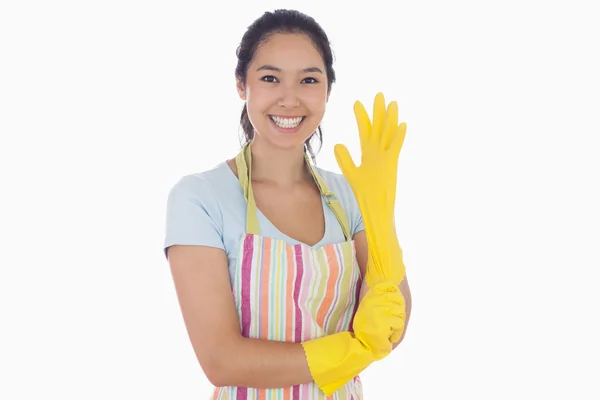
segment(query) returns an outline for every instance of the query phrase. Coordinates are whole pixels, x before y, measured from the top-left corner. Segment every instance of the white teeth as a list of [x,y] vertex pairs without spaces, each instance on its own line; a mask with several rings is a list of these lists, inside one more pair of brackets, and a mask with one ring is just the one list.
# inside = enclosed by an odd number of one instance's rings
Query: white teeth
[[294,128],[298,126],[302,121],[304,117],[288,118],[284,118],[273,116],[271,116],[271,118],[276,124],[277,125],[282,128]]

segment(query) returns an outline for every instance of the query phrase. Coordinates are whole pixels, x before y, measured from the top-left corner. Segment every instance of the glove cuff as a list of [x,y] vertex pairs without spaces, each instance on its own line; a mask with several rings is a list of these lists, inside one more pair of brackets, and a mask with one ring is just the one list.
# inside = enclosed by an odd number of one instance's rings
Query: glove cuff
[[331,395],[360,373],[374,361],[371,351],[362,344],[354,335],[349,332],[342,332],[312,340],[302,343],[310,371],[314,381],[321,390],[327,395]]

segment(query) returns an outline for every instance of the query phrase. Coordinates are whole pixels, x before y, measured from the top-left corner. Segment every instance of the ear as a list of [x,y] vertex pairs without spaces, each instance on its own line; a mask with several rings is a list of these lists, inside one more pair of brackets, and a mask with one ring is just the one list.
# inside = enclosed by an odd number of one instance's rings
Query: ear
[[236,88],[240,97],[240,99],[245,101],[246,99],[246,90],[244,84],[244,83],[237,79],[236,80]]

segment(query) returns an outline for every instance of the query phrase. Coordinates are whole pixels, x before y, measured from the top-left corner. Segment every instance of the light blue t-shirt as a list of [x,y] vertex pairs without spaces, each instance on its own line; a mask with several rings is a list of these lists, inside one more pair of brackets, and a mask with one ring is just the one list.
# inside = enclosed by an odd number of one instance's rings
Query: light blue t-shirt
[[[224,249],[228,258],[230,273],[235,265],[240,239],[246,232],[246,222],[247,204],[239,181],[225,160],[209,171],[184,176],[174,185],[168,195],[165,239],[164,244],[165,253],[170,245],[200,245]],[[344,175],[317,168],[319,174],[340,202],[349,220],[351,236],[364,229],[362,217],[355,197]],[[322,202],[325,218],[325,236],[312,248],[317,248],[327,244],[344,242],[345,238],[339,222],[322,195]],[[277,239],[282,239],[291,244],[300,243],[281,232],[257,209],[257,216],[261,235]]]

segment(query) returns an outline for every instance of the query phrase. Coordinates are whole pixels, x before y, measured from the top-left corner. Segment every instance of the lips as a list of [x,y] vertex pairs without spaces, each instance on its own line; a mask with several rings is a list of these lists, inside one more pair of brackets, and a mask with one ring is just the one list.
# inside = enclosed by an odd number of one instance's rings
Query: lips
[[292,117],[284,117],[271,115],[270,118],[274,123],[276,125],[280,128],[285,129],[292,129],[296,128],[301,124],[305,117],[304,116]]

